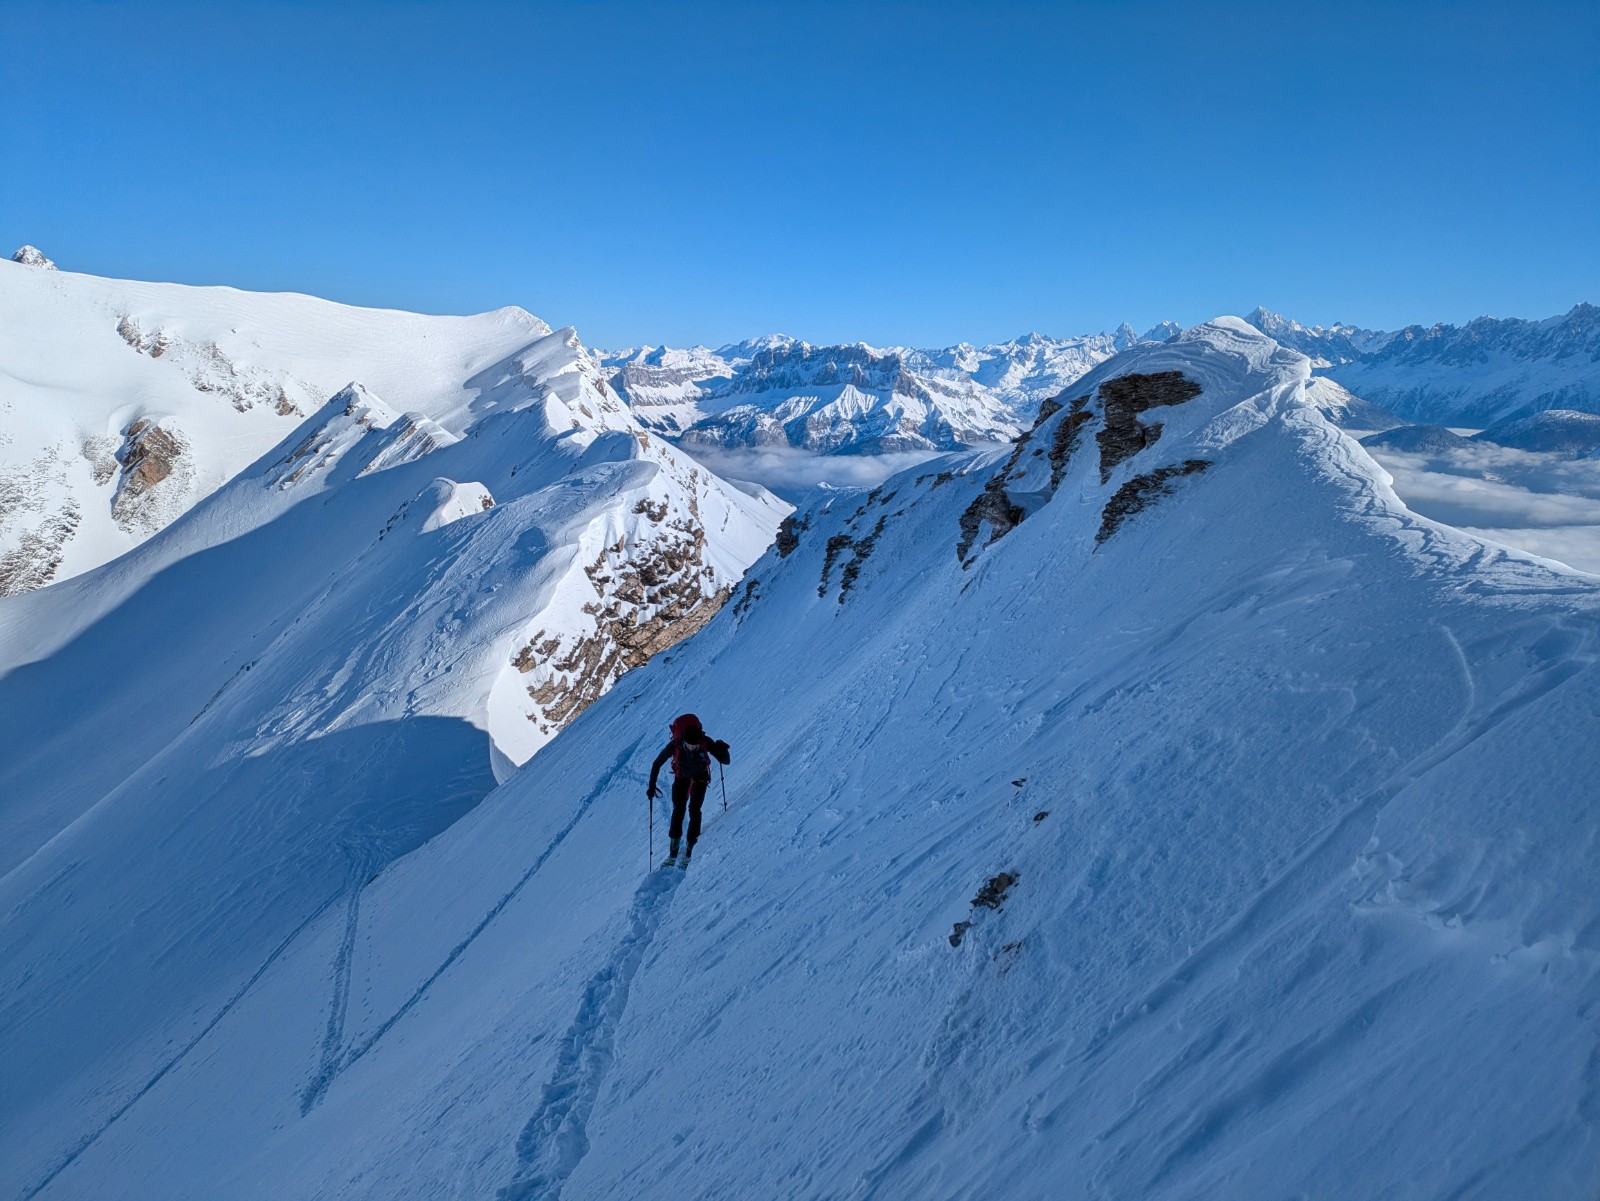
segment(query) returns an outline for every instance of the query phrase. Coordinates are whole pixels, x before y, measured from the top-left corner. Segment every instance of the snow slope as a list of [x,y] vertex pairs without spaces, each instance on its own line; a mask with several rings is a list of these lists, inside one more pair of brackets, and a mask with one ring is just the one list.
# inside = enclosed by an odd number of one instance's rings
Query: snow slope
[[339,305],[314,298],[106,279],[56,270],[46,260],[18,252],[25,262],[0,262],[0,597],[84,572],[138,544],[269,450],[345,385],[358,380],[400,411],[417,411],[458,435],[482,408],[497,366],[552,332],[544,322],[515,307],[469,317],[436,317]]
[[[995,1197],[1592,1197],[1600,1186],[1600,913],[1594,886],[1599,582],[1411,515],[1364,450],[1321,415],[1308,361],[1229,318],[1105,363],[1011,449],[960,454],[798,513],[713,622],[594,703],[526,767],[443,828],[367,842],[371,812],[452,803],[447,753],[430,780],[392,766],[395,702],[309,740],[291,737],[292,704],[263,722],[251,696],[355,696],[325,665],[221,696],[102,803],[0,879],[6,975],[0,1029],[7,1078],[0,1173],[18,1197],[984,1198]],[[688,707],[735,746],[726,814],[716,800],[693,868],[645,874],[644,773],[672,715]],[[361,624],[371,593],[326,613],[380,695],[427,663],[427,638],[461,613],[417,608],[418,642],[392,645]],[[367,780],[338,855],[312,856],[299,776]],[[37,701],[103,662],[113,642],[44,657],[23,692]],[[524,519],[505,503],[428,535],[392,533],[382,552]],[[229,789],[155,787],[204,763]],[[444,565],[422,555],[381,575],[426,578]],[[128,637],[147,615],[127,608],[101,622]]]
[[79,1134],[80,1118],[112,1112],[127,1100],[122,1088],[208,1026],[215,1009],[321,909],[324,891],[360,883],[457,820],[621,675],[707,621],[766,545],[787,506],[725,485],[679,452],[640,429],[567,331],[537,338],[480,376],[463,409],[433,408],[461,434],[355,384],[332,397],[280,444],[140,547],[83,576],[0,602],[0,719],[8,751],[0,761],[1,1060],[7,1085],[0,1109],[7,1196]]

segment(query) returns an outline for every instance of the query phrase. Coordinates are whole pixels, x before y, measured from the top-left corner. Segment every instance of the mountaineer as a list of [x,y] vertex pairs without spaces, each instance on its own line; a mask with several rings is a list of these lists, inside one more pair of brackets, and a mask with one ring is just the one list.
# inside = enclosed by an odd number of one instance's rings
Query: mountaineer
[[[702,806],[711,777],[711,761],[713,757],[722,765],[731,762],[728,742],[708,738],[695,714],[689,713],[678,717],[670,724],[671,738],[653,762],[646,797],[653,802],[659,794],[657,782],[661,768],[670,758],[674,777],[672,787],[672,814],[669,828],[670,848],[665,865],[686,867],[700,833]],[[679,849],[686,809],[688,816],[687,840],[680,858]]]

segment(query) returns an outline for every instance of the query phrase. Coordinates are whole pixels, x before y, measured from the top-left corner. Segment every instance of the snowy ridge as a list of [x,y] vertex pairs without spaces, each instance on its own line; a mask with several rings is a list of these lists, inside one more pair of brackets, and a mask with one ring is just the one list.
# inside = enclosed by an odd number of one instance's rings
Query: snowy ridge
[[[433,477],[481,480],[499,503],[427,534],[388,533],[382,554],[333,581],[325,638],[359,669],[263,660],[93,813],[0,880],[5,961],[19,966],[0,1003],[0,1049],[29,1092],[7,1099],[4,1179],[21,1196],[1591,1196],[1598,1187],[1592,757],[1574,756],[1600,703],[1600,583],[1411,515],[1382,470],[1321,413],[1310,361],[1230,318],[1136,347],[1083,376],[1007,448],[947,455],[865,493],[832,495],[789,519],[728,604],[695,635],[594,702],[493,792],[445,745],[420,781],[415,727],[402,739],[380,719],[419,676],[436,688],[443,639],[456,621],[487,623],[521,556],[607,546],[619,506],[590,523],[547,517],[551,485],[510,500],[509,468],[443,471],[451,457],[527,443],[516,411],[420,461],[338,485],[351,498],[393,482],[362,522]],[[645,874],[644,773],[674,713],[691,707],[733,744],[728,810],[708,804],[709,826],[688,875]],[[342,855],[308,862],[327,834],[217,818],[193,789],[155,786],[230,745],[228,804],[281,794],[281,780],[360,778],[384,821],[356,807],[336,824]],[[314,738],[287,738],[294,708],[331,694],[377,707]],[[101,980],[122,999],[162,991],[189,999],[115,1012],[121,1036],[82,1035]],[[390,648],[390,619],[360,580],[385,580],[417,635]],[[595,479],[643,474],[636,460],[594,463]],[[265,709],[282,741],[241,739]],[[451,541],[445,561],[396,549]]]
[[[546,324],[517,308],[458,319],[354,308],[307,297],[105,279],[40,267],[23,249],[13,263],[0,263],[0,560],[0,597],[80,574],[137,545],[267,452],[352,380],[456,436],[482,414],[511,359],[536,349],[553,333]],[[585,353],[566,368],[602,381]],[[500,390],[500,403],[526,402]]]

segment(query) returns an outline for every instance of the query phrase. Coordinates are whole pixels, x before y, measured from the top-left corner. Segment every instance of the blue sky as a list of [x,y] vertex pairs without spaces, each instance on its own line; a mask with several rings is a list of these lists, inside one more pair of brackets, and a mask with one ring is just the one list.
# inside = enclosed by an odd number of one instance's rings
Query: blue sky
[[929,345],[1200,319],[1265,304],[1309,322],[1351,321],[1382,327],[1492,315],[1548,316],[1600,291],[1600,7],[1590,3],[804,3],[409,3],[95,4],[9,0],[0,10],[0,238],[37,243],[64,267],[108,275],[310,292],[354,303],[458,313],[517,303],[597,344],[723,342],[776,329],[809,339]]

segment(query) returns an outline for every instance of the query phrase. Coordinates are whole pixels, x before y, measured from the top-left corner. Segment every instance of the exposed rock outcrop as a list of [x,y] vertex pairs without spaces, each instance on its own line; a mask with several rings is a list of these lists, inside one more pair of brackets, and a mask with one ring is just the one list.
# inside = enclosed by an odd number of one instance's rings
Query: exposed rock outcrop
[[24,245],[11,255],[11,261],[24,265],[54,271],[58,266],[37,248],[31,245]]
[[1163,425],[1159,423],[1143,424],[1136,415],[1152,408],[1180,404],[1199,395],[1202,389],[1177,370],[1148,374],[1129,374],[1104,382],[1099,389],[1104,415],[1104,426],[1096,436],[1100,449],[1100,474],[1102,483],[1109,482],[1112,470],[1119,464],[1152,445],[1159,439]]
[[[181,511],[180,498],[174,494],[186,491],[192,472],[188,459],[188,443],[178,429],[141,418],[124,429],[124,442],[116,457],[121,465],[121,476],[111,503],[112,516],[125,531],[151,532],[164,526]],[[165,483],[174,475],[178,477],[172,484]]]
[[[1054,496],[1062,483],[1087,426],[1096,418],[1089,393],[1066,402],[1063,395],[1043,401],[1035,425],[1017,438],[1004,464],[994,472],[958,520],[960,537],[955,550],[964,567],[970,567],[976,550],[1003,537]],[[1201,387],[1177,370],[1145,374],[1129,374],[1104,381],[1098,388],[1102,426],[1096,436],[1100,452],[1100,483],[1107,484],[1115,467],[1157,442],[1163,426],[1141,422],[1137,415],[1154,407],[1178,405],[1201,394]],[[1107,518],[1097,541],[1103,541],[1122,519],[1161,494],[1174,469],[1164,469],[1122,487],[1106,507]]]
[[[1059,399],[1042,402],[1039,417],[1031,429],[1021,434],[1014,440],[1013,449],[1000,470],[990,477],[983,490],[971,503],[958,520],[961,537],[955,550],[964,567],[971,565],[968,556],[977,544],[982,527],[987,523],[990,533],[983,545],[991,544],[1011,531],[1025,519],[1028,511],[1013,500],[1007,491],[1007,486],[1024,452],[1028,450],[1035,434],[1061,409]],[[944,480],[936,479],[934,486],[938,486]]]
[[68,501],[63,508],[46,519],[39,527],[24,534],[16,546],[0,557],[0,597],[14,596],[43,587],[52,581],[62,562],[65,547],[76,532],[82,516],[76,503]]
[[780,558],[785,558],[796,550],[800,543],[799,534],[810,526],[807,518],[797,518],[794,514],[790,514],[781,521],[775,537],[775,546]]
[[538,630],[516,654],[512,664],[523,674],[535,677],[526,687],[535,707],[529,717],[544,734],[559,730],[602,695],[621,676],[701,629],[730,600],[731,586],[712,587],[716,573],[706,559],[706,537],[692,496],[688,514],[669,519],[667,502],[641,501],[634,511],[655,526],[631,540],[625,536],[604,548],[584,569],[595,596],[581,607],[595,622],[591,631],[562,634]]
[[259,405],[271,408],[280,417],[304,417],[303,409],[290,394],[290,389],[314,402],[320,402],[320,393],[309,385],[259,369],[237,365],[214,341],[187,342],[164,328],[146,330],[136,317],[124,314],[118,321],[116,332],[132,349],[153,359],[168,359],[176,365],[196,391],[221,395],[236,411],[245,412]]
[[1104,543],[1126,519],[1173,491],[1172,480],[1203,471],[1212,465],[1209,460],[1187,459],[1181,463],[1169,465],[1126,481],[1108,501],[1102,513],[1102,520],[1095,539],[1097,546]]

